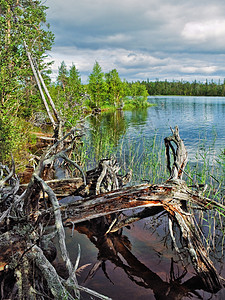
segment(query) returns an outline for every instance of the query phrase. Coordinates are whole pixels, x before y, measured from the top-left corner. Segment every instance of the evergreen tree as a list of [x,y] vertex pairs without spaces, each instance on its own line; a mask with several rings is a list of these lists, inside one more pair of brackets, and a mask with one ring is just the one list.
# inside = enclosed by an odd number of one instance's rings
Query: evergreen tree
[[[26,42],[28,49],[36,59],[39,69],[42,70],[46,68],[44,61],[46,51],[51,49],[53,41],[53,35],[49,30],[49,26],[45,26],[46,20],[46,6],[42,5],[40,1],[29,0],[0,0],[0,91],[0,134],[6,142],[1,145],[1,150],[0,159],[3,159],[7,153],[17,148],[18,144],[22,140],[20,136],[21,129],[18,129],[20,123],[19,116],[30,116],[32,112],[33,103],[38,102],[39,96],[26,53],[24,42]],[[40,105],[40,101],[37,105]]]
[[84,87],[82,86],[80,74],[78,70],[74,64],[73,63],[69,71],[68,84],[67,88],[68,94],[68,99],[70,110],[74,111],[73,112],[73,116],[75,116],[78,118],[83,111],[84,99],[84,97],[82,96],[84,92]]
[[74,123],[79,117],[82,112],[84,101],[84,97],[82,96],[84,92],[84,88],[81,82],[80,74],[78,70],[73,63],[68,72],[65,62],[63,61],[58,69],[57,84],[51,86],[51,92],[54,98],[56,105],[58,109],[61,113],[64,118],[70,123]]
[[67,68],[67,67],[64,61],[62,61],[60,67],[58,69],[58,73],[57,82],[59,86],[61,86],[65,94],[66,90],[66,86],[67,88],[69,74]]
[[105,102],[107,97],[106,92],[106,84],[104,78],[104,74],[98,62],[96,61],[93,67],[93,71],[92,72],[89,76],[88,91],[90,95],[91,100],[91,104],[89,104],[93,107],[99,107]]
[[73,63],[71,68],[70,68],[68,81],[70,96],[70,98],[74,100],[78,103],[80,102],[81,96],[83,92],[83,87],[81,83],[81,79],[80,74],[78,70],[74,64]]
[[116,69],[114,69],[108,73],[105,74],[106,81],[107,87],[107,94],[108,102],[116,107],[118,107],[121,105],[123,94],[124,96],[123,84]]

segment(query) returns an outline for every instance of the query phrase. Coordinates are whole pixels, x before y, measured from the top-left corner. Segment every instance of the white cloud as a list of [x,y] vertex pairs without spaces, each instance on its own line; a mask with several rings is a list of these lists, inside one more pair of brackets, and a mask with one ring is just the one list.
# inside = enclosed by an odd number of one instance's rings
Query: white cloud
[[68,66],[74,63],[81,73],[84,82],[92,70],[95,59],[99,62],[104,72],[116,68],[122,77],[128,80],[154,78],[165,79],[178,79],[196,80],[210,76],[210,78],[225,78],[225,4],[224,0],[201,0],[197,1],[175,0],[122,0],[84,0],[80,1],[68,0],[47,0],[46,3],[50,8],[47,16],[56,37],[56,41],[51,54],[55,63],[53,67],[56,73],[58,66],[63,59]]
[[216,42],[215,39],[225,39],[225,19],[223,20],[214,20],[199,22],[190,22],[186,24],[185,24],[184,28],[182,32],[182,36],[186,39],[193,41],[202,42],[212,39],[214,39],[214,42]]
[[208,75],[206,74],[212,74],[217,71],[218,68],[215,66],[211,66],[195,67],[192,66],[188,67],[182,67],[180,68],[181,72],[191,74],[198,74],[200,73]]

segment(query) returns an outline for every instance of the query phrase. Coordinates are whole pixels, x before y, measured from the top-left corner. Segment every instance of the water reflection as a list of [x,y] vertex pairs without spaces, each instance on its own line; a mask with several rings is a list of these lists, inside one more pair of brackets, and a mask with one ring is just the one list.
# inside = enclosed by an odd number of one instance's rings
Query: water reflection
[[[130,153],[136,155],[131,157],[134,163],[138,160],[142,167],[145,163],[145,168],[133,169],[139,180],[148,169],[147,177],[152,182],[154,178],[162,177],[164,163],[159,149],[163,147],[161,143],[162,139],[170,134],[170,127],[179,126],[181,136],[188,150],[189,160],[194,164],[198,164],[202,160],[206,161],[209,157],[213,164],[218,155],[225,146],[225,137],[224,133],[225,121],[225,98],[167,97],[151,97],[149,101],[158,105],[142,110],[108,113],[91,117],[89,121],[90,131],[87,141],[89,149],[95,154],[97,160],[105,157],[104,153],[108,155],[107,147],[112,149],[111,153],[115,153],[115,148],[126,146],[125,156],[126,162],[130,157]],[[79,235],[72,243],[81,243],[81,249],[85,249],[83,253],[84,259],[82,263],[85,264],[91,261],[95,267],[89,275],[85,274],[87,286],[105,294],[106,292],[114,299],[185,299],[189,298],[196,299],[225,299],[224,291],[220,291],[216,296],[212,296],[205,290],[200,278],[191,274],[189,268],[186,274],[179,264],[175,264],[173,260],[174,254],[162,244],[158,243],[154,250],[152,237],[148,234],[146,240],[139,242],[144,233],[142,228],[135,237],[133,227],[130,233],[122,234],[112,234],[104,236],[105,229],[102,224],[95,221],[84,226],[80,226],[76,229],[90,239],[90,243]],[[163,266],[159,267],[157,256],[163,246],[165,251],[162,260]],[[202,156],[196,157],[197,149]],[[163,240],[163,232],[161,231],[159,237]],[[155,167],[155,173],[148,172]],[[134,148],[133,153],[129,152],[130,148]],[[149,142],[143,143],[143,137]],[[180,270],[175,275],[175,268]],[[159,148],[155,147],[156,143],[160,144]],[[211,176],[214,168],[210,168]],[[93,263],[97,256],[97,263]],[[147,148],[145,153],[142,148]],[[212,226],[208,222],[206,226]],[[221,266],[221,272],[225,272]],[[221,246],[216,249],[221,249]]]
[[[210,296],[200,277],[193,275],[185,268],[179,263],[174,261],[173,257],[168,258],[169,269],[167,278],[159,271],[152,270],[152,267],[157,270],[156,266],[149,267],[149,264],[143,263],[143,259],[137,258],[132,252],[133,245],[127,236],[121,231],[118,233],[104,234],[106,230],[105,219],[99,217],[99,219],[81,224],[76,226],[76,230],[80,233],[85,234],[97,249],[97,261],[93,263],[91,268],[85,276],[85,282],[87,286],[96,289],[100,292],[106,294],[115,299],[129,299],[129,293],[126,295],[126,287],[129,287],[129,281],[136,286],[136,290],[132,287],[133,294],[131,299],[153,299],[162,300],[167,299],[172,300],[188,299],[202,299],[209,298]],[[118,285],[118,277],[117,282],[113,276],[115,268],[123,271],[127,278],[124,282],[121,275],[121,280],[127,285],[122,287]],[[101,276],[99,276],[100,269],[106,279],[103,287],[101,284]],[[153,249],[149,248],[148,256],[151,262],[151,256],[154,256]],[[112,288],[114,297],[113,297],[109,290]],[[114,267],[109,268],[109,261]],[[95,284],[91,283],[96,276]]]
[[156,105],[145,109],[141,109],[130,111],[118,111],[111,113],[103,113],[99,115],[93,116],[88,120],[91,129],[89,143],[91,139],[92,147],[92,151],[95,151],[98,157],[101,151],[104,152],[107,146],[115,147],[124,143],[124,144],[143,139],[152,139],[156,133],[159,141],[170,134],[170,127],[174,128],[177,124],[179,128],[181,136],[187,148],[189,155],[189,161],[195,162],[197,149],[203,145],[209,150],[208,156],[213,161],[221,152],[225,146],[225,137],[224,133],[225,123],[225,98],[209,97],[149,97],[149,101]]
[[127,123],[122,110],[118,110],[112,113],[106,112],[101,114],[93,115],[88,119],[90,129],[87,142],[91,144],[92,151],[94,151],[97,160],[101,159],[104,152],[106,153],[109,148],[113,149],[114,147],[118,146],[121,137],[126,133]]
[[140,126],[141,124],[145,124],[147,120],[148,116],[148,109],[146,108],[141,108],[143,109],[138,109],[130,111],[126,111],[125,113],[127,122],[129,125],[130,126],[136,126],[136,125]]

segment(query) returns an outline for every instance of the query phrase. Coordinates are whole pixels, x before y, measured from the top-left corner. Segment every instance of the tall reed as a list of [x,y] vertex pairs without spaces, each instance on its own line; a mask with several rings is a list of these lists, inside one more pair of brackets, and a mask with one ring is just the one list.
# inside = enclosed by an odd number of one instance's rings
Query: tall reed
[[[109,136],[104,136],[104,132],[100,133],[93,130],[84,138],[82,146],[78,147],[75,157],[85,170],[95,167],[100,159],[108,157],[115,157],[121,167],[121,173],[124,174],[131,168],[133,172],[133,177],[130,185],[140,184],[144,182],[155,183],[160,183],[165,181],[169,175],[166,168],[166,161],[165,154],[164,139],[155,133],[152,137],[147,138],[140,135],[136,137],[128,136],[123,135],[115,144]],[[222,151],[220,157],[212,157],[213,145],[207,146],[202,140],[196,151],[195,159],[189,162],[185,170],[188,176],[184,175],[184,179],[190,187],[200,185],[200,193],[221,203],[224,203],[225,164],[225,156]],[[210,245],[212,249],[218,249],[217,253],[223,254],[225,228],[224,223],[225,212],[221,210],[215,211],[200,211],[196,216],[197,222],[204,233],[206,244]]]

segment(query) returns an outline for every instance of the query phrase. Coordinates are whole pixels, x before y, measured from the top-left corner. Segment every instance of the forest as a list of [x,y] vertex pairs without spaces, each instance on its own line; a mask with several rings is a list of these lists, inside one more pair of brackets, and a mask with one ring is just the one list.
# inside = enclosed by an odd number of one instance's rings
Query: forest
[[[164,138],[165,173],[167,178],[162,182],[154,182],[154,177],[139,185],[129,185],[132,175],[132,169],[122,171],[113,153],[110,157],[98,157],[87,171],[81,165],[82,156],[88,156],[82,139],[85,135],[85,118],[92,115],[93,123],[99,123],[98,115],[106,111],[113,110],[115,118],[108,132],[108,140],[104,141],[98,132],[93,136],[97,150],[104,147],[106,143],[113,144],[112,137],[116,128],[120,127],[120,135],[125,131],[126,123],[118,123],[119,113],[123,114],[123,110],[134,110],[149,107],[148,95],[223,96],[225,92],[225,84],[211,82],[155,81],[129,82],[125,79],[121,79],[116,68],[105,73],[96,60],[86,83],[82,83],[81,75],[75,64],[67,66],[63,60],[59,67],[56,81],[51,80],[51,63],[47,63],[46,58],[54,42],[54,36],[46,19],[46,6],[39,0],[1,0],[0,25],[0,196],[0,299],[62,299],[77,300],[88,294],[89,299],[111,299],[106,290],[102,294],[79,283],[77,276],[87,268],[88,264],[80,265],[81,249],[78,245],[75,261],[69,255],[65,228],[69,228],[72,233],[77,230],[86,235],[99,251],[97,259],[90,270],[86,278],[91,279],[100,267],[109,282],[105,261],[110,260],[135,282],[152,289],[156,299],[181,299],[200,289],[208,293],[216,293],[224,287],[225,281],[210,258],[209,246],[203,237],[192,211],[211,212],[223,217],[225,209],[222,192],[218,190],[205,193],[207,186],[206,182],[197,183],[185,170],[188,160],[187,150],[180,136],[178,125],[171,129],[171,135]],[[170,246],[180,260],[182,267],[186,264],[183,274],[177,278],[171,261],[170,281],[166,282],[136,259],[132,252],[131,242],[123,233],[124,228],[132,230],[131,223],[153,216],[157,220],[166,216],[167,236],[170,236]],[[190,264],[193,276],[185,282],[181,280]],[[146,150],[153,155],[156,168],[159,162],[153,146]],[[222,229],[214,229],[215,237],[223,234],[224,228],[217,219]],[[217,198],[210,198],[215,191]],[[138,273],[138,268],[145,271]],[[94,125],[90,130],[95,131]]]
[[96,61],[90,74],[87,83],[83,84],[79,71],[74,64],[68,67],[63,61],[58,70],[57,79],[54,83],[51,79],[51,63],[46,63],[45,57],[50,50],[54,42],[54,35],[50,30],[50,26],[46,21],[46,7],[38,1],[5,1],[1,0],[0,33],[1,52],[0,61],[0,96],[1,100],[0,119],[0,143],[1,151],[0,155],[1,161],[9,161],[12,153],[17,161],[21,156],[26,157],[26,145],[33,142],[32,132],[35,126],[48,122],[48,118],[26,53],[25,44],[33,56],[57,109],[59,110],[69,126],[77,121],[81,116],[90,112],[94,109],[130,109],[140,107],[145,107],[149,105],[147,97],[151,95],[221,96],[225,95],[225,82],[216,84],[212,81],[203,83],[199,82],[167,81],[144,81],[130,82],[120,78],[118,71],[114,69],[106,73],[102,71],[100,64]]
[[178,81],[174,81],[170,82],[166,80],[164,81],[155,80],[150,82],[149,80],[145,81],[142,81],[141,84],[145,85],[149,95],[161,95],[194,96],[225,96],[225,81],[224,79],[222,83],[220,80],[216,84],[213,80],[209,81],[206,79],[205,83],[201,82],[197,82],[195,79],[193,82],[182,81],[184,80]]

